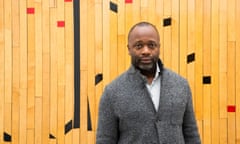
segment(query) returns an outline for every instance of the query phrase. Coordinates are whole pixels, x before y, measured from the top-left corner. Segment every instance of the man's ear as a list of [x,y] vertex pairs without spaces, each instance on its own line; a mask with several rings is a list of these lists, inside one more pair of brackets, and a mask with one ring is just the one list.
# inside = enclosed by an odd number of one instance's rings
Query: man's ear
[[132,55],[130,53],[130,49],[129,44],[127,44],[128,52],[129,55]]

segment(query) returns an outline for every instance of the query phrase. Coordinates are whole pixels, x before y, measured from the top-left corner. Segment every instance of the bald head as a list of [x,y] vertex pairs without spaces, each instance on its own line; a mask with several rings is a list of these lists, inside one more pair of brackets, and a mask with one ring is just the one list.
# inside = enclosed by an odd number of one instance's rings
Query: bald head
[[148,22],[142,21],[144,22],[140,22],[131,27],[130,31],[129,29],[128,38],[128,43],[130,39],[133,31],[136,27],[152,27],[155,31],[158,37],[159,42],[160,40],[160,38],[159,33],[155,25],[152,24]]

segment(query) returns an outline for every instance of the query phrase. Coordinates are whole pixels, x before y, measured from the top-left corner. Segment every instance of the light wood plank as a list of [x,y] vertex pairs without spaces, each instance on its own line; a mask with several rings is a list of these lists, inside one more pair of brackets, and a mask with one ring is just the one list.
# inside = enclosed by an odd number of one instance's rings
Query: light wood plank
[[[65,124],[72,120],[73,119],[73,115],[74,95],[74,54],[74,49],[73,38],[74,40],[73,33],[73,3],[71,2],[65,2],[65,19],[66,23],[65,28],[65,42],[66,48],[65,52],[66,56],[65,62],[66,80],[66,88],[65,95],[66,93],[65,104]],[[71,129],[65,136],[65,143],[72,144],[73,138],[73,132]]]
[[42,143],[49,143],[50,125],[50,81],[51,77],[50,79],[50,17],[49,0],[42,0],[42,34],[44,35],[42,38],[42,43],[43,41],[42,48],[42,84],[43,82],[42,91],[42,118],[43,116],[42,123]]
[[227,140],[228,142],[227,131],[227,119],[225,118],[220,118],[220,132],[221,130],[220,137],[219,144],[224,144],[228,143]]
[[[171,62],[172,58],[172,42],[171,44],[172,38],[171,40],[172,36],[172,26],[170,25],[171,26],[167,26],[163,27],[163,42],[162,44],[163,48],[161,52],[163,53],[163,55],[162,59],[164,63],[165,66],[171,68],[172,66],[171,67],[172,61]],[[171,4],[172,6],[172,1],[166,0],[163,1],[164,7],[163,5],[164,10],[163,8],[163,13],[164,19],[167,18],[171,17],[172,15],[172,9]]]
[[11,135],[12,133],[12,118],[11,114],[12,110],[12,85],[13,81],[12,76],[13,69],[12,68],[13,61],[12,60],[12,38],[13,40],[12,35],[13,30],[12,27],[12,12],[11,8],[12,6],[12,2],[10,1],[4,1],[4,63],[5,61],[4,68],[4,111],[4,132],[5,132]]
[[[211,51],[210,53],[211,47],[211,40],[210,42],[211,36],[211,12],[211,2],[207,0],[204,0],[204,9],[203,28],[203,37],[204,35],[203,42],[203,54],[204,52],[203,61],[203,76],[211,76]],[[211,86],[208,84],[204,84],[203,89],[203,107],[204,112],[203,119],[203,126],[204,132],[203,139],[203,143],[211,143],[212,134],[211,131]]]
[[[57,137],[57,122],[58,124],[57,117],[57,102],[58,100],[57,95],[58,87],[57,83],[58,79],[57,64],[57,56],[58,52],[57,41],[57,29],[56,25],[57,17],[57,13],[56,9],[50,9],[50,68],[51,66],[50,75],[50,134],[51,134],[56,137]],[[52,144],[56,144],[56,140],[51,139],[50,142]]]
[[239,109],[240,103],[240,80],[239,82],[240,76],[240,28],[237,26],[240,25],[240,20],[237,18],[240,17],[240,1],[236,1],[236,26],[237,24],[236,31],[236,80],[235,78],[236,86],[236,117],[236,144],[240,144],[240,107]]
[[181,19],[180,23],[179,28],[180,26],[180,33],[179,37],[180,41],[180,65],[179,63],[180,69],[180,74],[184,77],[188,76],[187,75],[186,59],[187,51],[187,0],[182,0],[180,4],[180,21]]
[[[227,66],[228,70],[227,75],[227,96],[228,94],[227,100],[227,104],[230,105],[235,105],[236,103],[236,93],[235,88],[236,88],[235,84],[235,80],[236,76],[235,77],[236,71],[235,73],[236,67],[235,63],[236,57],[236,42],[234,42],[228,41],[228,46],[227,57]],[[236,134],[235,128],[236,126],[236,114],[232,112],[229,112],[228,115],[228,143],[231,144],[235,144]]]
[[163,43],[164,45],[163,37],[164,39],[163,35],[164,31],[163,26],[163,16],[164,18],[163,13],[163,0],[156,0],[156,19],[155,23],[156,21],[156,26],[159,32],[160,36],[160,59],[164,60],[163,59]]
[[1,98],[0,105],[0,143],[3,143],[4,124],[4,88],[5,90],[4,85],[5,80],[4,74],[5,70],[4,69],[5,65],[4,56],[5,52],[4,35],[4,4],[2,0],[0,3],[0,100]]
[[42,15],[42,3],[40,2],[35,2],[34,6],[35,10],[35,14],[34,12],[35,18],[35,29],[36,35],[34,36],[35,44],[35,79],[35,96],[38,97],[42,97],[42,85],[43,87],[42,73],[43,69],[42,71],[43,64],[42,66],[43,56],[42,58],[43,52],[43,36]]
[[35,127],[34,131],[35,135],[34,144],[42,144],[42,125],[43,121],[42,112],[43,114],[42,109],[42,97],[36,97],[35,100],[35,117],[34,115],[35,119]]
[[20,1],[19,7],[20,13],[20,63],[19,61],[20,67],[20,107],[19,111],[20,109],[19,116],[20,114],[19,127],[19,143],[22,144],[26,144],[27,142],[27,80],[28,74],[27,69],[28,71],[27,64],[27,22],[27,16],[26,11],[27,3],[24,1]]
[[[203,120],[203,86],[202,82],[203,60],[203,1],[196,1],[195,5],[196,9],[195,28],[196,26],[195,35],[196,40],[195,45],[195,92],[195,115],[197,120]],[[202,132],[201,134],[203,134]]]
[[[188,3],[188,23],[187,21],[188,27],[187,33],[188,37],[187,52],[188,55],[194,53],[195,53],[195,40],[196,42],[195,33],[196,33],[195,29],[195,11],[196,7],[195,2],[194,0],[189,0]],[[194,107],[195,107],[195,64],[196,63],[192,62],[188,64],[187,65],[187,78],[189,82],[191,89],[192,95],[192,99]]]
[[171,36],[172,50],[171,65],[171,69],[176,72],[179,73],[179,51],[180,53],[179,46],[180,43],[179,38],[179,33],[180,35],[179,30],[180,32],[179,27],[179,15],[180,1],[178,0],[173,0],[172,3],[173,3],[172,6],[172,31]]
[[212,0],[211,11],[212,15],[211,20],[211,58],[212,76],[211,99],[211,117],[212,125],[211,129],[212,137],[212,143],[219,143],[219,135],[220,131],[219,124],[220,124],[219,119],[219,25],[218,27],[219,19],[219,1],[217,0]]
[[[28,52],[28,59],[27,67],[28,75],[28,91],[27,96],[28,94],[27,105],[27,144],[31,144],[34,143],[35,137],[34,131],[35,125],[35,15],[28,15],[27,19],[28,21],[27,27],[28,31],[27,36],[28,42],[27,40]],[[34,7],[34,1],[30,0],[27,3],[27,7]]]
[[124,58],[128,55],[126,55],[127,51],[127,46],[125,36],[126,38],[127,34],[125,34],[125,13],[125,2],[123,1],[119,1],[118,5],[117,22],[117,56],[118,54],[117,61],[118,63],[117,72],[118,70],[117,75],[118,75],[124,71],[125,69],[126,61],[125,63],[126,58]]
[[88,91],[87,93],[88,97],[89,109],[91,120],[90,122],[92,127],[92,130],[96,130],[96,110],[95,112],[96,107],[95,88],[95,12],[94,7],[95,9],[94,0],[89,0],[88,3],[88,20],[87,18],[88,26],[88,36],[87,34],[88,41],[87,46],[88,44],[88,75],[87,73],[88,79],[87,78],[88,86]]
[[109,43],[110,39],[110,28],[109,30],[110,24],[110,18],[109,5],[109,1],[103,1],[103,23],[104,21],[103,30],[103,61],[104,66],[103,69],[103,75],[104,77],[103,82],[103,86],[104,86],[110,82],[110,41]]
[[220,57],[219,61],[219,65],[221,66],[219,69],[219,82],[220,80],[219,89],[219,93],[220,105],[219,103],[220,109],[220,118],[227,118],[227,113],[226,109],[227,105],[227,0],[222,0],[219,7],[220,7],[219,10],[219,23],[220,21],[219,28],[219,57]]
[[[103,39],[102,35],[103,31],[103,19],[102,12],[103,8],[102,7],[102,3],[96,2],[99,0],[96,0],[95,3],[95,58],[96,56],[95,63],[95,74],[103,74]],[[96,124],[96,128],[97,128],[98,112],[99,103],[101,95],[102,95],[103,87],[103,83],[101,80],[101,82],[97,84],[95,88],[96,103],[95,109],[96,113],[96,120],[94,123]],[[120,7],[119,10],[121,9]],[[119,29],[118,31],[120,31]],[[103,77],[104,79],[104,76]]]

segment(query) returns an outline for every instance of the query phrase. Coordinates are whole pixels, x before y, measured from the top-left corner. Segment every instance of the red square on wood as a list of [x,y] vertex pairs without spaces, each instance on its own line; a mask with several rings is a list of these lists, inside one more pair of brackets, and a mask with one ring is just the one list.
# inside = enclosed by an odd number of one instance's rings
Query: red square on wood
[[132,3],[132,0],[125,0],[125,3]]
[[27,14],[34,14],[35,12],[35,8],[27,8]]
[[58,21],[57,24],[58,27],[64,27],[65,25],[65,21]]
[[235,112],[236,110],[236,109],[235,105],[228,105],[227,107],[227,111],[230,112]]
[[72,0],[63,0],[66,2],[72,2]]

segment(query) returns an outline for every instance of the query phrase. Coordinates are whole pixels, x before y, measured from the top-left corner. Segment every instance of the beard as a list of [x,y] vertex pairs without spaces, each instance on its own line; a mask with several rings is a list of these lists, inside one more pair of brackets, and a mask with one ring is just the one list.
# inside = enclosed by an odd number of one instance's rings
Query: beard
[[[156,66],[157,60],[158,62],[158,57],[145,58],[133,56],[132,57],[131,61],[133,66],[138,69],[143,73],[147,73],[151,74],[154,73],[155,75]],[[142,59],[146,59],[145,60],[147,59],[147,62]]]

